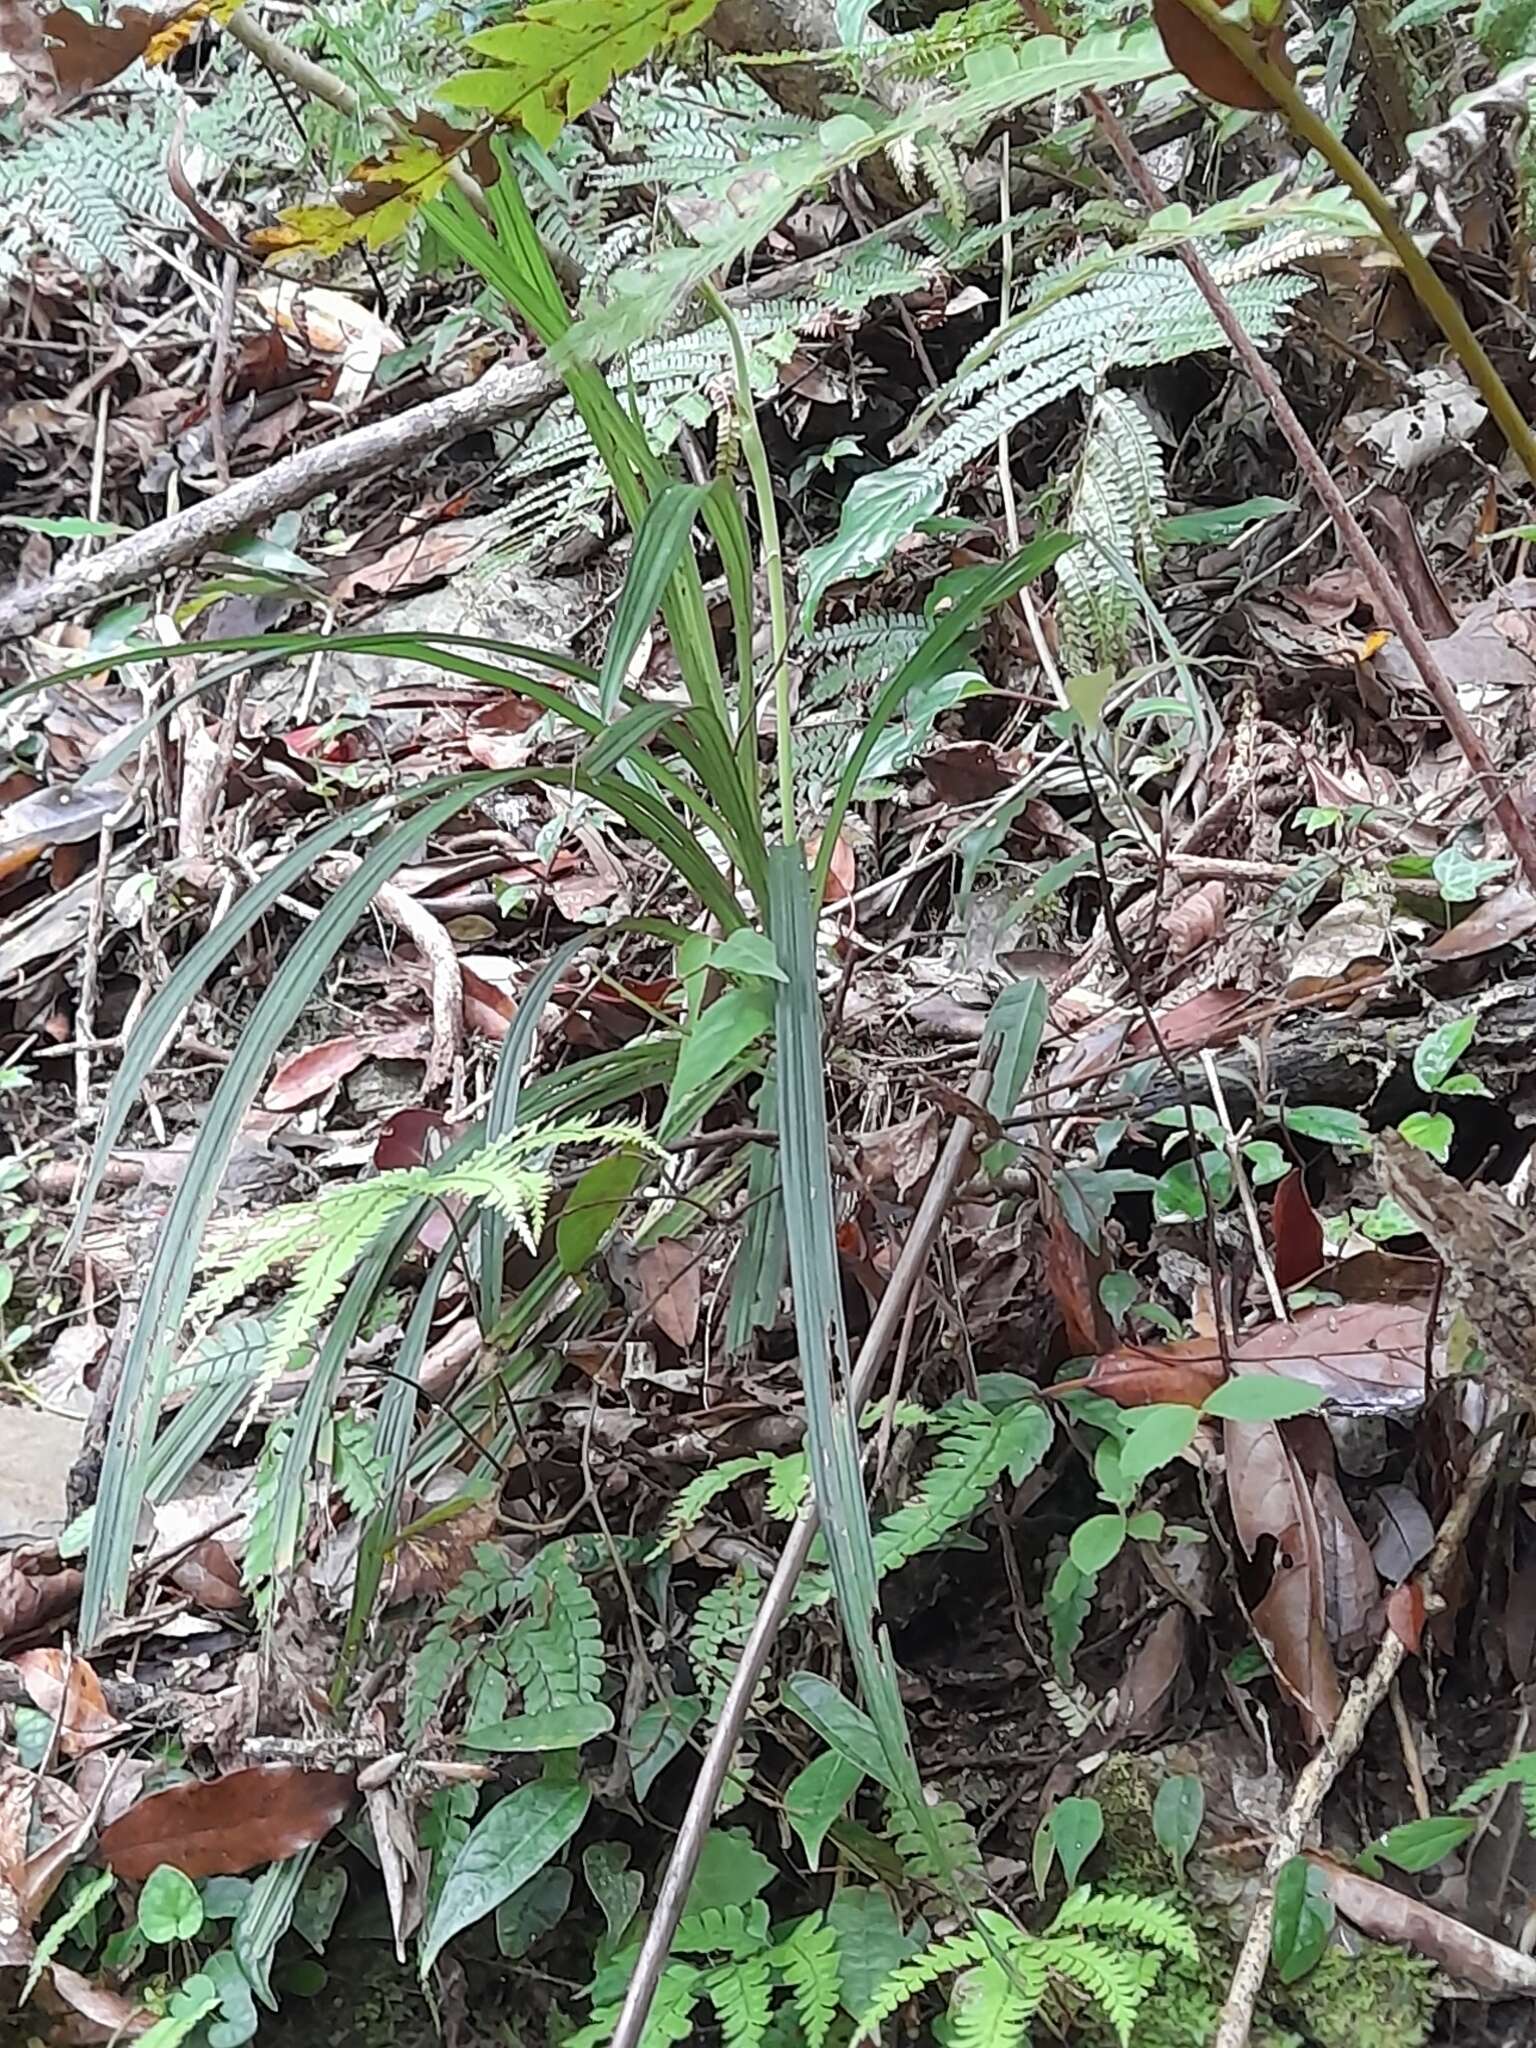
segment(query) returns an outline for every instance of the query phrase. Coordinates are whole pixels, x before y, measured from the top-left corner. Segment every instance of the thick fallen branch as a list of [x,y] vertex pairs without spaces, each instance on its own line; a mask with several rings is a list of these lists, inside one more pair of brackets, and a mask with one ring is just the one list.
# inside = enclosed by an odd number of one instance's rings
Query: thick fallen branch
[[562,389],[557,373],[541,362],[523,366],[496,366],[469,388],[447,394],[297,453],[185,510],[108,546],[100,554],[66,565],[46,581],[32,587],[16,587],[0,597],[0,644],[21,639],[81,608],[140,585],[239,534],[340,485],[420,457],[468,433],[490,430],[551,402]]

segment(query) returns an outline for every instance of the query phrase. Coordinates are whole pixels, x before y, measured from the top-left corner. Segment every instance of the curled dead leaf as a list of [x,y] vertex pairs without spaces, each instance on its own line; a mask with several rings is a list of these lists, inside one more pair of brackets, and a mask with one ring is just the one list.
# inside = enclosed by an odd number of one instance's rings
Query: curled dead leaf
[[59,1747],[66,1756],[77,1757],[103,1745],[122,1732],[123,1724],[110,1712],[99,1677],[85,1659],[52,1647],[25,1651],[10,1660],[20,1674],[32,1704],[59,1724]]
[[1218,881],[1209,881],[1183,895],[1168,910],[1165,921],[1169,961],[1178,962],[1220,937],[1224,929],[1227,900],[1225,885]]

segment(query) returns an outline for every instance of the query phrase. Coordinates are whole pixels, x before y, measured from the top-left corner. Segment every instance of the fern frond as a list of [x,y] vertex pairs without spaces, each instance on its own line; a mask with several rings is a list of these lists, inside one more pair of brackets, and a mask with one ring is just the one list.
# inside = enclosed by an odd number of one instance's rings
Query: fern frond
[[1038,1951],[1053,1973],[1083,1991],[1100,2008],[1123,2048],[1130,2048],[1135,2021],[1156,1979],[1161,1960],[1157,1954],[1113,1949],[1093,1941],[1052,1936],[1038,1942]]
[[703,1985],[720,2025],[723,2048],[761,2048],[768,2032],[771,1992],[769,1964],[765,1955],[757,1954],[734,1960],[708,1972]]
[[800,1921],[771,1953],[770,1961],[789,1990],[794,2010],[806,2048],[823,2048],[841,2002],[842,1978],[839,1941],[836,1932],[818,1912]]
[[531,1612],[508,1633],[504,1650],[506,1665],[521,1691],[526,1712],[552,1713],[598,1700],[605,1668],[600,1615],[595,1595],[573,1567],[565,1546],[553,1543],[540,1552],[529,1571],[527,1589]]
[[921,1815],[893,1798],[888,1815],[892,1840],[908,1872],[952,1896],[978,1898],[986,1887],[976,1833],[962,1807],[952,1800],[941,1800],[928,1806]]
[[755,1621],[764,1591],[761,1581],[739,1567],[731,1577],[705,1595],[696,1608],[686,1647],[701,1691],[708,1702],[710,1717],[716,1715],[733,1676],[740,1652]]
[[809,1490],[808,1456],[803,1451],[770,1456],[767,1460],[768,1483],[764,1503],[766,1513],[773,1519],[781,1521],[793,1520],[803,1505]]
[[673,1545],[699,1522],[712,1502],[741,1478],[764,1469],[767,1460],[761,1453],[729,1459],[700,1473],[684,1487],[675,1500],[651,1555],[652,1559],[666,1555]]
[[917,1555],[937,1547],[976,1512],[1005,1469],[1012,1468],[1016,1481],[1040,1463],[1054,1435],[1052,1420],[1042,1404],[1024,1401],[997,1412],[970,1402],[951,1405],[955,1418],[913,1499],[883,1521],[875,1533],[876,1560],[882,1574],[898,1568]]
[[1080,1886],[1069,1895],[1054,1918],[1049,1933],[1054,1936],[1070,1929],[1122,1933],[1148,1946],[1158,1948],[1196,1965],[1201,1957],[1195,1931],[1170,1898],[1099,1892],[1088,1886]]
[[1020,2048],[1027,2041],[1028,2025],[1044,1998],[1049,1981],[1047,1969],[1027,1948],[1017,1945],[1010,1949],[1007,1965],[990,1957],[956,1978],[948,2013],[948,2048]]
[[1144,582],[1151,582],[1158,565],[1154,523],[1167,513],[1166,479],[1161,448],[1145,413],[1127,393],[1106,389],[1094,402],[1074,481],[1065,525],[1086,543],[1063,558],[1057,570],[1064,654],[1073,670],[1120,666],[1139,610],[1135,589],[1128,588],[1116,558],[1137,568]]
[[755,1899],[745,1905],[735,1904],[722,1907],[706,1907],[685,1916],[679,1923],[673,1942],[674,1951],[685,1954],[726,1955],[737,1958],[754,1955],[768,1944],[769,1914],[766,1901]]
[[988,1958],[986,1937],[978,1930],[933,1941],[918,1956],[892,1972],[876,1991],[869,2005],[857,2020],[850,2048],[859,2048],[860,2043],[877,2038],[880,2030],[903,2006],[935,1984]]
[[1480,1803],[1492,1793],[1513,1784],[1519,1786],[1528,1828],[1536,1837],[1536,1752],[1524,1752],[1485,1773],[1462,1790],[1453,1803],[1453,1811],[1464,1811]]

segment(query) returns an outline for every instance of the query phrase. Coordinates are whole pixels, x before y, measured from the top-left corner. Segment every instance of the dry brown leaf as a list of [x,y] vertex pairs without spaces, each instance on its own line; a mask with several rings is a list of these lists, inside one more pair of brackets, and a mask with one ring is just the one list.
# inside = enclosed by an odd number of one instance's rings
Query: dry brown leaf
[[526,736],[544,715],[543,707],[513,692],[508,692],[475,712],[465,725],[464,744],[469,757],[480,765],[499,770],[524,766],[532,758],[533,748]]
[[873,1191],[893,1190],[903,1200],[930,1173],[938,1154],[940,1117],[937,1108],[928,1108],[899,1124],[863,1134],[858,1141],[858,1155],[866,1185]]
[[189,1596],[195,1605],[208,1612],[238,1612],[248,1604],[248,1596],[241,1582],[240,1572],[223,1543],[211,1537],[199,1543],[168,1572],[172,1584]]
[[1044,1245],[1045,1280],[1063,1319],[1068,1344],[1076,1355],[1098,1354],[1113,1338],[1113,1327],[1099,1297],[1099,1285],[1109,1265],[1109,1255],[1103,1247],[1093,1253],[1067,1224],[1055,1195],[1047,1183],[1042,1185],[1041,1214],[1047,1226]]
[[681,1350],[688,1350],[697,1331],[701,1303],[702,1265],[699,1248],[686,1240],[664,1239],[635,1255],[634,1270],[644,1308],[655,1327]]
[[28,1546],[0,1552],[0,1646],[35,1634],[75,1607],[84,1578],[80,1571],[62,1566],[57,1550],[50,1546]]
[[1224,931],[1227,900],[1225,885],[1218,881],[1209,881],[1183,895],[1166,913],[1165,923],[1170,961],[1176,963],[1220,937]]
[[1318,1272],[1325,1262],[1325,1244],[1321,1222],[1307,1198],[1302,1173],[1295,1168],[1279,1184],[1274,1195],[1271,1220],[1276,1281],[1284,1291],[1298,1286]]
[[1263,1549],[1273,1557],[1268,1591],[1249,1609],[1255,1633],[1273,1670],[1300,1713],[1310,1740],[1321,1740],[1332,1727],[1342,1703],[1340,1683],[1326,1634],[1321,1538],[1307,1479],[1280,1426],[1272,1422],[1246,1423],[1223,1422],[1229,1501],[1238,1538],[1246,1558],[1255,1560]]
[[963,806],[984,802],[1010,788],[1018,778],[999,749],[987,741],[972,741],[947,745],[923,756],[920,763],[940,804]]
[[[1252,110],[1271,109],[1276,103],[1268,91],[1247,70],[1236,55],[1179,0],[1154,0],[1154,18],[1170,62],[1199,92],[1228,107]],[[1289,80],[1295,75],[1286,50],[1284,23],[1275,24],[1262,51],[1267,60]]]
[[1412,1948],[1436,1962],[1452,1976],[1493,1998],[1536,1997],[1536,1960],[1389,1886],[1348,1868],[1322,1853],[1307,1851],[1307,1861],[1323,1875],[1336,1909],[1371,1938]]
[[1467,916],[1426,947],[1424,957],[1440,961],[1471,959],[1515,942],[1536,929],[1536,892],[1524,878],[1508,884],[1491,898],[1477,904]]
[[1197,1406],[1227,1378],[1225,1365],[1210,1339],[1192,1338],[1157,1347],[1125,1346],[1099,1356],[1084,1379],[1044,1390],[1049,1394],[1064,1392],[1070,1386],[1102,1396],[1124,1407],[1170,1404]]
[[1241,1337],[1233,1346],[1233,1364],[1242,1371],[1266,1370],[1316,1386],[1334,1407],[1374,1413],[1391,1413],[1413,1408],[1423,1399],[1429,1323],[1426,1305],[1417,1302],[1369,1301],[1309,1305],[1288,1322],[1266,1325]]
[[365,1062],[370,1055],[370,1043],[357,1033],[347,1033],[304,1048],[280,1064],[263,1098],[263,1107],[270,1112],[290,1111],[320,1099]]
[[167,1863],[195,1881],[218,1875],[238,1875],[264,1864],[280,1861],[323,1839],[345,1816],[356,1791],[351,1774],[304,1770],[294,1765],[272,1764],[251,1767],[209,1781],[191,1781],[148,1796],[101,1833],[98,1849],[101,1860],[125,1881],[140,1882],[158,1866]]
[[1292,961],[1284,992],[1288,999],[1311,998],[1332,994],[1337,1005],[1355,1000],[1355,984],[1383,974],[1388,956],[1393,899],[1385,892],[1368,897],[1352,896],[1331,907],[1304,934]]
[[487,535],[484,519],[463,521],[447,521],[405,535],[374,558],[354,565],[341,562],[330,593],[337,604],[348,602],[362,592],[384,595],[415,588],[448,575],[486,547]]
[[[1168,1008],[1157,1016],[1158,1035],[1170,1052],[1213,1049],[1235,1041],[1243,1028],[1243,1020],[1254,1006],[1254,998],[1250,992],[1233,988],[1216,988],[1202,992]],[[1150,1028],[1144,1019],[1133,1028],[1124,1046],[1127,1057],[1140,1057],[1157,1049]]]
[[85,1658],[53,1648],[39,1648],[21,1652],[10,1660],[21,1676],[32,1704],[59,1724],[59,1746],[66,1756],[78,1757],[105,1744],[123,1731],[123,1725],[109,1710],[100,1680]]

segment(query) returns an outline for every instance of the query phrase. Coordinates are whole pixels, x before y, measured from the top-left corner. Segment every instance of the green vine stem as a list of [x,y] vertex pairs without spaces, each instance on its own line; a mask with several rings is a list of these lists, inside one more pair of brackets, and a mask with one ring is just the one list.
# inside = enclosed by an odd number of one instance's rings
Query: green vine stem
[[1398,259],[1419,302],[1436,323],[1531,479],[1536,482],[1536,434],[1473,330],[1456,299],[1404,227],[1390,201],[1363,164],[1307,102],[1294,83],[1269,62],[1249,31],[1210,0],[1179,1],[1234,57],[1271,98],[1296,137],[1318,153],[1342,183],[1363,204]]

